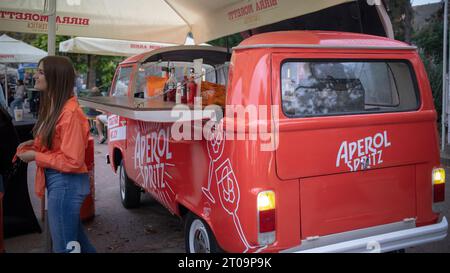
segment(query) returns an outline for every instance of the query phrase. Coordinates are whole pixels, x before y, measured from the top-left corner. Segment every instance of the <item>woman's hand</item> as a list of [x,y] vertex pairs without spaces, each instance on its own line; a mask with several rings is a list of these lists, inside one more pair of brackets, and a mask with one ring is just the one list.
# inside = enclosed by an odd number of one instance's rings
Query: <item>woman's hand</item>
[[17,155],[21,160],[27,163],[28,163],[35,160],[35,158],[36,152],[34,151],[27,151],[23,153]]
[[19,148],[23,147],[24,146],[29,146],[34,145],[34,139],[30,140],[29,140],[21,143],[18,147]]

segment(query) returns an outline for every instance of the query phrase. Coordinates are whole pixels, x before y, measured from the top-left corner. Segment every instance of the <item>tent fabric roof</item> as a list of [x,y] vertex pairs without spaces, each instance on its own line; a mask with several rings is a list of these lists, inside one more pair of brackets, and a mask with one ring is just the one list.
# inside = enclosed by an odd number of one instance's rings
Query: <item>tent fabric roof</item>
[[43,57],[47,56],[47,52],[40,49],[34,47],[21,41],[14,39],[4,34],[0,38],[0,63],[36,63]]
[[130,56],[165,47],[175,45],[173,44],[136,41],[109,39],[85,37],[76,37],[71,39],[61,42],[59,48],[60,52],[89,54],[113,56]]
[[[65,35],[130,40],[143,41],[154,41],[168,43],[183,44],[188,33],[192,33],[196,44],[213,40],[217,38],[292,18],[344,3],[356,1],[354,0],[229,0],[197,0],[193,1],[175,0],[132,0],[128,1],[118,0],[75,0],[69,1],[57,0],[56,11],[57,35]],[[47,32],[46,24],[48,20],[48,11],[44,9],[45,0],[22,0],[20,1],[0,1],[0,30],[9,31],[43,33]]]

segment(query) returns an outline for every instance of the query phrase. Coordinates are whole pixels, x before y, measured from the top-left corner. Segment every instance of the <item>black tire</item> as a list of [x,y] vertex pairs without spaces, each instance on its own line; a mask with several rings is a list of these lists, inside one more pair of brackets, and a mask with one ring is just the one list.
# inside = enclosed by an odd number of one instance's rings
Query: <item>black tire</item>
[[185,243],[186,253],[218,253],[223,252],[218,245],[214,235],[206,222],[194,214],[190,212],[186,215],[184,228],[185,236]]
[[123,206],[128,209],[135,208],[139,206],[140,204],[141,188],[134,183],[127,175],[124,166],[123,160],[122,159],[119,168],[119,175],[120,195],[121,201]]

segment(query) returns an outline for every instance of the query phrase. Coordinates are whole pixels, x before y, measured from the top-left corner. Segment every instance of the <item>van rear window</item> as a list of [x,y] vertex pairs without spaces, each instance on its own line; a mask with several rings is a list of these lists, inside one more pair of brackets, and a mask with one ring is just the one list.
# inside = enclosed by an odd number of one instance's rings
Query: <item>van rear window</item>
[[409,63],[401,61],[322,61],[287,61],[282,64],[281,72],[282,108],[287,117],[299,117],[354,114],[401,111],[411,111],[419,108],[419,100],[414,78],[411,73]]

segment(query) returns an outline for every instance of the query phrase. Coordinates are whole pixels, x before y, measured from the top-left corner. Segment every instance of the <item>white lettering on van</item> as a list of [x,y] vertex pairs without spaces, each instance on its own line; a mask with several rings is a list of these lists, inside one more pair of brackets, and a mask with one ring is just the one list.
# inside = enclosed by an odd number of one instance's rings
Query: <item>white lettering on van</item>
[[176,165],[169,163],[172,158],[172,153],[170,149],[170,143],[169,139],[170,135],[170,128],[166,128],[144,134],[137,132],[135,139],[134,162],[134,167],[138,172],[138,178],[142,178],[143,182],[142,186],[147,190],[156,194],[156,198],[165,206],[170,210],[170,205],[173,200],[174,192],[169,182],[172,178],[167,169]]
[[370,136],[353,141],[348,141],[346,140],[342,142],[339,148],[336,160],[336,167],[341,167],[339,166],[344,165],[348,167],[350,171],[355,171],[360,170],[369,169],[373,166],[378,165],[383,163],[382,155],[383,153],[383,149],[391,146],[392,144],[389,140],[387,131],[383,131]]

